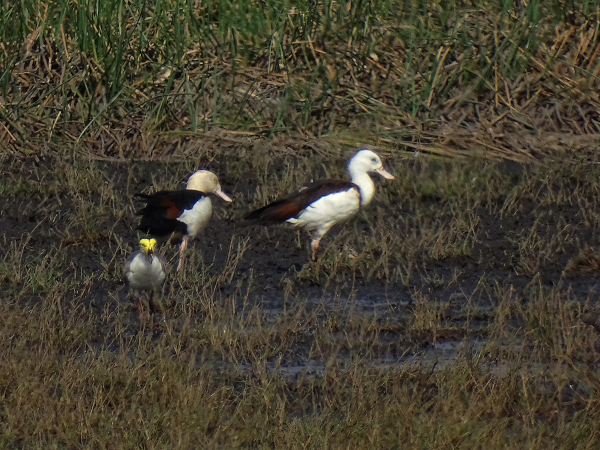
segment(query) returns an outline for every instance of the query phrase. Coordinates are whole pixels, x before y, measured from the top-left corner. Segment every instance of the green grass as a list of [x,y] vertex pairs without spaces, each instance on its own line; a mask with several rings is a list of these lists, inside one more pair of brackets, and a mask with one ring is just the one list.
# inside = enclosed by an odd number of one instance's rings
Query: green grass
[[[100,10],[95,2],[35,2],[27,0],[0,5],[0,75],[2,135],[14,151],[36,152],[40,145],[77,144],[99,155],[155,156],[169,140],[185,145],[192,139],[258,139],[280,135],[327,136],[337,142],[358,142],[458,156],[475,153],[521,161],[561,145],[556,133],[573,134],[564,145],[575,149],[591,145],[586,135],[599,133],[597,31],[594,26],[599,2],[453,2],[377,0],[366,2],[253,1],[249,2],[164,0],[150,3],[141,0],[105,2]],[[528,146],[520,146],[519,136],[527,136]]]

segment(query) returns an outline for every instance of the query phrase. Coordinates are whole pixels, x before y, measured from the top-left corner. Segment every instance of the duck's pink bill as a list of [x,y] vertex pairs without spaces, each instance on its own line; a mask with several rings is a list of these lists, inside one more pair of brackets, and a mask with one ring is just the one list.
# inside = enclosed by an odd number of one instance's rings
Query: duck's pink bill
[[232,202],[232,199],[225,194],[221,189],[217,189],[215,192],[216,194],[224,200],[228,202]]
[[387,179],[394,179],[396,178],[384,169],[382,168],[380,168],[375,171],[382,176]]

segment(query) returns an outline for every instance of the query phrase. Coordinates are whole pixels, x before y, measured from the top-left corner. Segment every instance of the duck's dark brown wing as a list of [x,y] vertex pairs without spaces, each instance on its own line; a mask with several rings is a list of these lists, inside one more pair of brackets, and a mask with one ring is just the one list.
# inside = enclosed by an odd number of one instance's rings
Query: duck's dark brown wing
[[245,221],[265,224],[283,222],[291,218],[295,218],[305,209],[311,204],[323,197],[335,193],[347,191],[354,188],[360,193],[358,186],[354,183],[342,180],[324,180],[313,183],[297,192],[288,196],[283,199],[278,200],[250,213],[245,217]]
[[141,216],[140,223],[137,229],[147,234],[161,238],[166,237],[174,233],[183,234],[187,234],[187,228],[186,224],[177,220],[185,210],[191,209],[197,201],[209,195],[203,192],[194,190],[179,190],[175,191],[161,191],[151,194],[135,194],[136,197],[143,198],[146,203],[145,207],[137,211],[136,214]]

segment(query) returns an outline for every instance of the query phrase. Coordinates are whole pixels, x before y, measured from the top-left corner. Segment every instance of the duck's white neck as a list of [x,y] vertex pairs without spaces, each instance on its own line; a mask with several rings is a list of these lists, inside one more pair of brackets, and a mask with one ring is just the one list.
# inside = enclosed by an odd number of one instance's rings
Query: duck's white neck
[[348,169],[351,177],[351,181],[359,187],[361,195],[361,207],[370,203],[372,199],[374,194],[375,186],[371,178],[367,172],[354,169],[351,165]]

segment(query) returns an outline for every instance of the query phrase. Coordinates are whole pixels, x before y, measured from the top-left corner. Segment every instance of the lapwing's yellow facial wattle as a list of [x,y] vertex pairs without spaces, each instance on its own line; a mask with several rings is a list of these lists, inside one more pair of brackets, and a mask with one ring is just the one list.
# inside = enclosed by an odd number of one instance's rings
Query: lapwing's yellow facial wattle
[[153,252],[157,242],[156,239],[152,238],[153,239],[141,239],[140,241],[140,245],[142,249],[143,252],[151,256]]

